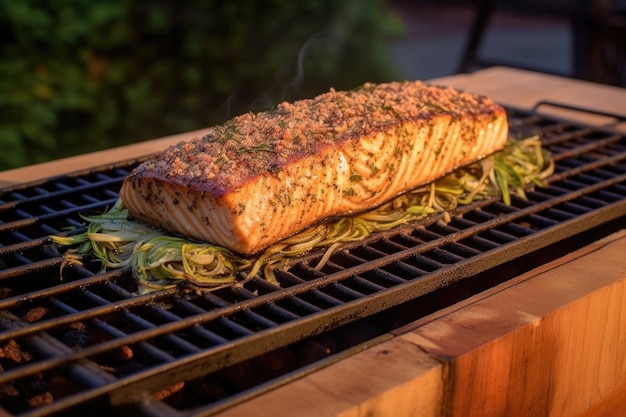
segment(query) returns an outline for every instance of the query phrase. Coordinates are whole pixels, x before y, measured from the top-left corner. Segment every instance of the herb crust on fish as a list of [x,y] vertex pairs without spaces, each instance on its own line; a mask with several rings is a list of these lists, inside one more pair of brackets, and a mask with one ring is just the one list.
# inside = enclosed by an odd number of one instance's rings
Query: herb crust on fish
[[170,147],[137,167],[125,180],[119,195],[131,217],[175,234],[219,245],[241,254],[253,254],[326,218],[353,214],[374,208],[406,192],[502,149],[507,141],[508,128],[505,110],[490,99],[447,87],[430,85],[418,81],[366,84],[353,91],[330,91],[311,99],[281,104],[271,111],[244,114],[213,128],[202,138]]

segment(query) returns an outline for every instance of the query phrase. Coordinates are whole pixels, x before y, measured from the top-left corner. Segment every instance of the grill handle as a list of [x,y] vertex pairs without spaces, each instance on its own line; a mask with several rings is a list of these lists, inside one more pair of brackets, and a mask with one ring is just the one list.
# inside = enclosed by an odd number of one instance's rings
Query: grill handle
[[615,119],[615,122],[604,124],[608,127],[612,127],[626,121],[626,115],[604,111],[578,106],[566,104],[548,100],[541,100],[536,103],[533,107],[533,111],[538,111],[540,107],[545,106],[549,106],[569,110],[575,111],[583,113],[590,113],[595,115],[602,116],[610,118]]

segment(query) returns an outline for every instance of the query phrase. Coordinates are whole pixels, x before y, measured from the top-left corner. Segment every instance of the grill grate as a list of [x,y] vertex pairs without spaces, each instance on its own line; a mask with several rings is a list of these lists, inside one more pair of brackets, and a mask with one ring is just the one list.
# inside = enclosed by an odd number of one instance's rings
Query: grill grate
[[[330,348],[318,342],[335,329],[354,329],[362,319],[379,315],[386,311],[592,229],[610,223],[626,224],[626,141],[624,135],[543,116],[534,112],[509,109],[513,133],[540,134],[558,164],[547,188],[529,191],[526,200],[514,197],[509,207],[495,198],[459,208],[448,224],[438,216],[370,238],[333,254],[321,270],[315,270],[316,257],[306,258],[277,275],[281,289],[257,277],[242,286],[201,294],[170,289],[141,296],[135,295],[136,285],[128,274],[117,271],[101,273],[97,263],[67,268],[61,281],[59,271],[64,259],[46,238],[69,227],[82,227],[79,213],[103,210],[114,203],[122,180],[137,163],[131,162],[4,191],[0,196],[0,381],[0,408],[9,415],[34,416],[74,413],[87,410],[97,415],[111,409],[130,410],[135,415],[206,415],[283,382],[324,363],[348,355],[369,339],[381,337],[388,329],[357,328],[352,342]],[[191,379],[204,393],[187,390],[188,399],[181,403],[172,402],[172,395]],[[245,372],[246,366],[273,368],[269,378],[256,380],[252,376],[260,372]],[[328,357],[330,351],[344,353]],[[146,392],[157,394],[146,399]]]

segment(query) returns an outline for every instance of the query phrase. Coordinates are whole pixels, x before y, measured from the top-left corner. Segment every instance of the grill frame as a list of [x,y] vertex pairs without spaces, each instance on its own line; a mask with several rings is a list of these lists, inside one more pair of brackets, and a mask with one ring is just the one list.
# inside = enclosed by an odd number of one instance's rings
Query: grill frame
[[[202,312],[202,306],[188,305],[174,289],[137,297],[126,293],[123,273],[95,274],[86,268],[75,268],[79,278],[38,290],[35,295],[19,294],[0,300],[0,326],[6,329],[0,334],[0,342],[11,340],[28,340],[32,350],[51,357],[43,362],[51,369],[65,369],[74,378],[95,387],[18,415],[48,415],[94,401],[101,401],[112,406],[126,406],[138,402],[145,394],[162,388],[172,380],[187,380],[214,372],[226,365],[232,365],[369,316],[503,264],[624,216],[626,205],[623,195],[603,190],[612,186],[625,191],[626,168],[578,192],[568,191],[566,186],[576,178],[605,170],[604,164],[618,162],[601,158],[578,166],[567,161],[575,161],[576,154],[590,155],[599,147],[622,146],[621,160],[626,152],[626,141],[623,133],[591,127],[525,110],[509,108],[513,129],[527,133],[539,127],[545,133],[565,131],[545,141],[548,146],[560,150],[558,157],[563,169],[557,170],[548,189],[534,191],[528,195],[538,200],[533,205],[516,198],[512,209],[492,199],[465,206],[456,211],[451,225],[441,226],[441,215],[368,238],[364,243],[348,247],[350,257],[339,252],[331,261],[324,276],[309,271],[310,278],[299,283],[297,274],[280,274],[287,286],[275,292],[260,280],[254,280],[236,294],[240,301],[230,305],[218,296],[208,296],[202,303],[219,306]],[[8,247],[0,241],[0,255],[12,255],[17,263],[24,255],[45,247],[45,236],[18,241],[37,226],[56,234],[58,229],[45,223],[59,218],[72,219],[68,224],[78,226],[77,213],[87,210],[100,210],[116,201],[114,187],[121,181],[120,177],[110,178],[110,172],[122,175],[141,160],[133,160],[3,190],[0,199],[9,193],[25,199],[0,202],[0,214],[9,211],[25,216],[10,223],[0,223],[0,233],[14,233],[16,242]],[[125,346],[138,346],[162,360],[162,364],[115,379],[92,363],[93,358]],[[62,325],[84,322],[119,337],[75,351],[51,335]],[[28,215],[26,204],[36,205],[49,198],[44,187],[67,180],[76,183],[74,187],[57,185],[56,198],[100,187],[98,194],[109,198],[86,202],[80,207],[41,208],[41,215]],[[58,268],[61,262],[57,254],[48,252],[39,259],[22,267],[6,268],[0,264],[0,283]],[[64,314],[48,322],[28,323],[14,313],[24,305],[45,302]],[[502,239],[503,243],[478,254],[459,246],[458,242],[493,230],[490,240]],[[200,326],[241,312],[246,316],[226,326],[233,335],[232,341],[220,336],[215,329],[202,330]],[[40,361],[0,373],[0,384],[22,379],[25,372],[46,372]],[[322,293],[304,300],[297,308],[312,311],[311,315],[298,317],[290,321],[284,303],[303,293]],[[127,320],[144,329],[125,336],[125,331],[107,322],[109,314],[120,312]],[[213,340],[214,345],[194,352],[179,332],[188,331]],[[59,299],[71,290],[81,293],[95,306],[80,310]],[[401,242],[412,241],[414,245],[361,264],[361,259],[381,252],[377,242],[390,241],[390,246],[403,247]],[[417,261],[401,268],[423,275],[407,281],[385,269],[415,257]],[[457,223],[469,222],[470,213],[488,213],[491,208],[496,208],[490,220],[479,221],[465,229],[449,230]],[[174,309],[159,307],[159,303],[172,302],[175,297],[179,311],[200,312],[185,318],[182,323],[167,315]],[[568,219],[568,211],[554,208],[567,205],[569,211],[586,210],[577,201],[582,197],[592,206],[606,200],[613,202]],[[191,351],[177,358],[147,341],[163,337],[160,342]],[[367,285],[351,277],[363,275],[375,269],[386,271]],[[600,137],[575,148],[564,146],[583,134]],[[247,334],[247,319],[269,327]],[[117,301],[96,307],[103,295],[119,297]],[[517,222],[523,221],[546,227],[537,232]],[[285,313],[284,322],[274,325],[264,315],[276,318]],[[164,322],[155,324],[146,319],[154,316]],[[381,282],[391,282],[390,287],[381,291]],[[351,300],[359,291],[372,292]],[[464,258],[456,252],[470,252],[470,258]],[[99,288],[100,294],[91,294],[90,287]],[[601,193],[604,199],[584,197]],[[485,244],[480,236],[475,245]],[[255,296],[249,288],[262,292]],[[218,402],[212,409],[217,409],[224,404]],[[539,214],[549,210],[550,216]]]

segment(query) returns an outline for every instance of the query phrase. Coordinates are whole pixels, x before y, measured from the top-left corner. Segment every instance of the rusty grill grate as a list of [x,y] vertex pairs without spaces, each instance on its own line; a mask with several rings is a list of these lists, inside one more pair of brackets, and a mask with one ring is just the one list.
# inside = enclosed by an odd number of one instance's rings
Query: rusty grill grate
[[[134,295],[135,285],[130,275],[119,271],[100,273],[96,262],[68,268],[60,280],[61,255],[46,239],[68,227],[83,227],[78,213],[101,211],[114,203],[122,180],[138,162],[134,161],[3,191],[0,199],[0,414],[26,416],[65,415],[88,412],[97,416],[114,410],[131,415],[208,415],[349,354],[388,335],[395,323],[360,325],[367,320],[518,259],[603,226],[626,227],[626,137],[622,134],[545,116],[535,112],[509,109],[513,133],[539,133],[558,164],[549,187],[528,192],[527,201],[515,197],[509,207],[496,199],[461,207],[447,224],[433,218],[387,233],[377,235],[360,244],[335,253],[321,271],[314,270],[315,260],[301,262],[278,274],[280,289],[259,278],[238,287],[202,294],[168,289],[142,296]],[[353,334],[349,342],[336,335],[339,331]]]

